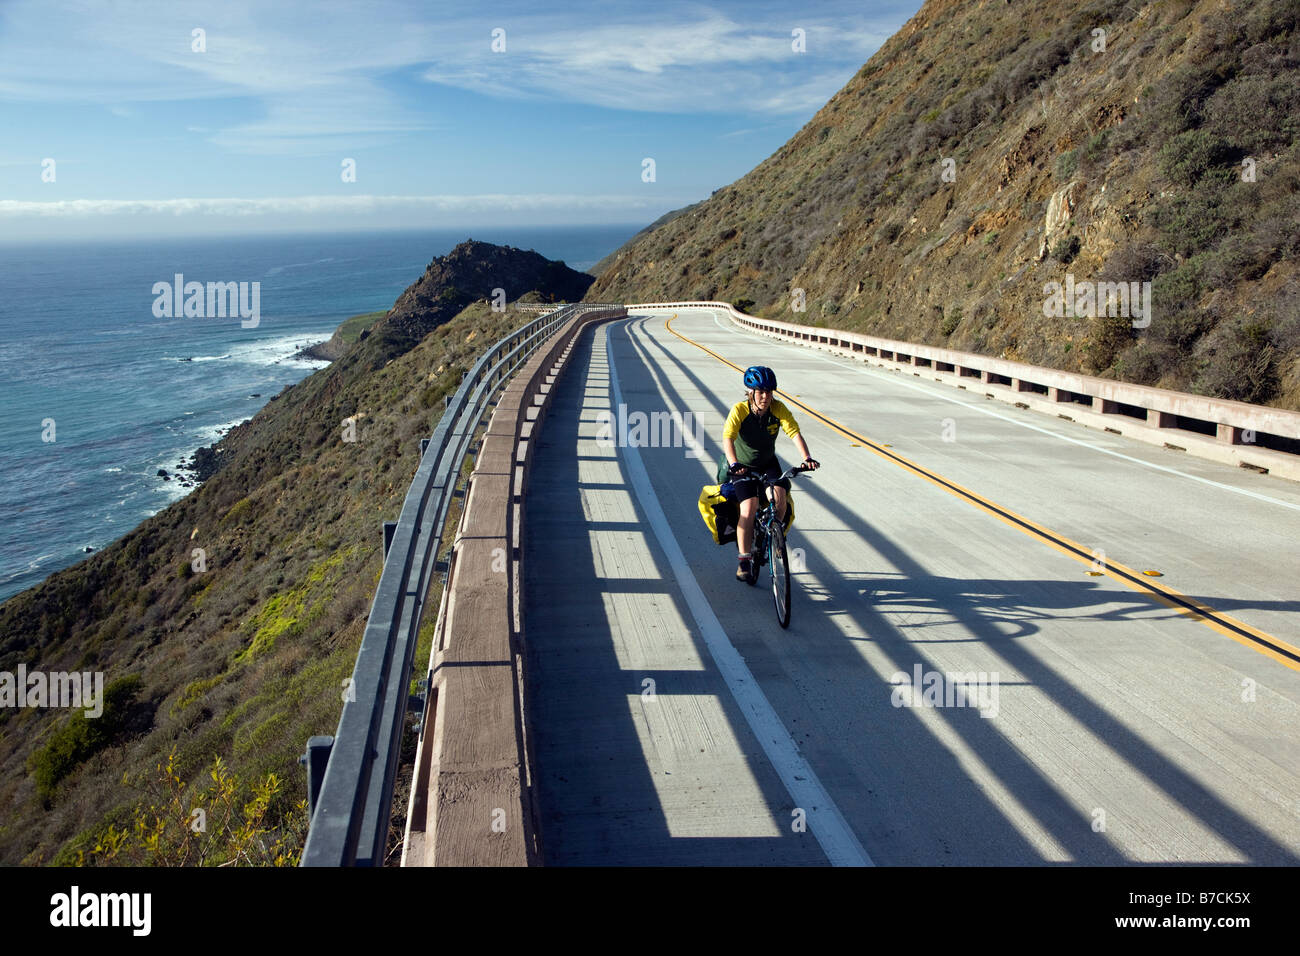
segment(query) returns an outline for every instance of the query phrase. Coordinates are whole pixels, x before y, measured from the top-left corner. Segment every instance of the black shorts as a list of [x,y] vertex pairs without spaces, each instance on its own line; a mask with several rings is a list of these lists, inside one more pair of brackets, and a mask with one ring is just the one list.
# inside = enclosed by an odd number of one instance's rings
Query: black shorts
[[[738,503],[760,496],[764,486],[757,478],[747,474],[730,479],[731,490],[729,495]],[[750,472],[758,470],[771,479],[776,479],[782,474],[783,470],[777,460],[764,469],[750,469]],[[776,482],[776,485],[789,491],[791,487],[789,478]]]

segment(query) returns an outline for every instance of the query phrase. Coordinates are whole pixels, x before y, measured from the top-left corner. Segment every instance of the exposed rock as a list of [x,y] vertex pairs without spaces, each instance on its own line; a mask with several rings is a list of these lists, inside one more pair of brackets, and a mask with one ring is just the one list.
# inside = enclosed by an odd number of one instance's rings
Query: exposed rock
[[1048,202],[1044,223],[1043,238],[1037,256],[1039,261],[1045,259],[1049,253],[1053,241],[1062,231],[1071,218],[1081,187],[1080,182],[1074,181],[1053,193]]

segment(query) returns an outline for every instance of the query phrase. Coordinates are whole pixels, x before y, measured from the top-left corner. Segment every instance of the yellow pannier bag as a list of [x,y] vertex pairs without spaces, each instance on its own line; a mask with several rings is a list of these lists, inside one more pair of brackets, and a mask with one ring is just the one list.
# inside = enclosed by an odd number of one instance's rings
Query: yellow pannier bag
[[[718,545],[736,541],[736,527],[739,517],[739,506],[723,490],[731,491],[729,485],[712,484],[703,486],[698,501],[698,506],[702,519]],[[793,495],[787,491],[787,506],[784,526],[787,534],[793,523],[794,517]]]

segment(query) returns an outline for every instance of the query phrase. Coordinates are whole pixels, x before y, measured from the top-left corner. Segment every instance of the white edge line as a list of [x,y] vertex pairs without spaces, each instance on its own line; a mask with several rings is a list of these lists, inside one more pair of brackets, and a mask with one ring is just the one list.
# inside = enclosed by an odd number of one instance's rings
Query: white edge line
[[[691,573],[650,482],[638,449],[631,446],[619,449],[636,496],[676,578],[679,587],[712,658],[767,757],[798,808],[804,809],[809,827],[833,866],[873,866],[872,860],[802,754],[718,620],[697,581]],[[613,353],[613,336],[607,334],[607,358],[613,405],[623,403]],[[625,321],[618,324],[631,340]]]
[[[899,380],[892,383],[907,387],[932,397],[1029,429],[1087,448],[1150,468],[1300,512],[1300,505],[1277,499],[1255,492],[1222,483],[1134,457],[1005,416],[983,406],[970,404],[950,396],[940,394],[924,385]],[[870,373],[883,370],[872,366],[845,364],[811,350],[806,350],[808,354],[843,369]],[[719,328],[737,335],[767,339],[750,332],[722,325],[716,310],[712,310],[715,323]],[[793,343],[770,340],[779,344],[795,347]]]

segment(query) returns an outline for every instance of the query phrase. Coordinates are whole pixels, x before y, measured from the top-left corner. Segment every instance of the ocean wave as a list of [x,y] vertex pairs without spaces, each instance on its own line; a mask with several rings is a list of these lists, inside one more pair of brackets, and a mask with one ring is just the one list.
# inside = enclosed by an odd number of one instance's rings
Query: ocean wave
[[206,445],[219,440],[235,427],[250,420],[249,416],[245,416],[240,418],[216,425],[206,427],[199,432],[200,437],[207,437]]
[[[172,446],[170,450],[155,457],[154,461],[147,466],[146,476],[166,486],[173,486],[172,482],[163,480],[156,472],[161,468],[176,477],[174,470],[185,465],[198,448],[208,446],[221,440],[234,427],[250,420],[248,415],[239,418],[216,424],[185,430],[184,444]],[[181,471],[179,475],[183,478],[187,472]]]
[[296,358],[297,354],[304,348],[327,341],[329,336],[322,337],[319,333],[313,334],[298,333],[249,343],[232,347],[231,353],[234,361],[254,365],[266,365],[287,364],[307,368],[317,368],[327,366],[328,362],[321,360]]
[[6,574],[0,574],[0,586],[16,581],[41,569],[44,563],[60,556],[55,552],[50,552],[30,560],[25,567],[21,567]]
[[95,330],[90,333],[93,336],[101,336],[105,337],[112,336],[135,335],[141,334],[146,330],[142,327],[129,327],[117,329],[107,329]]

